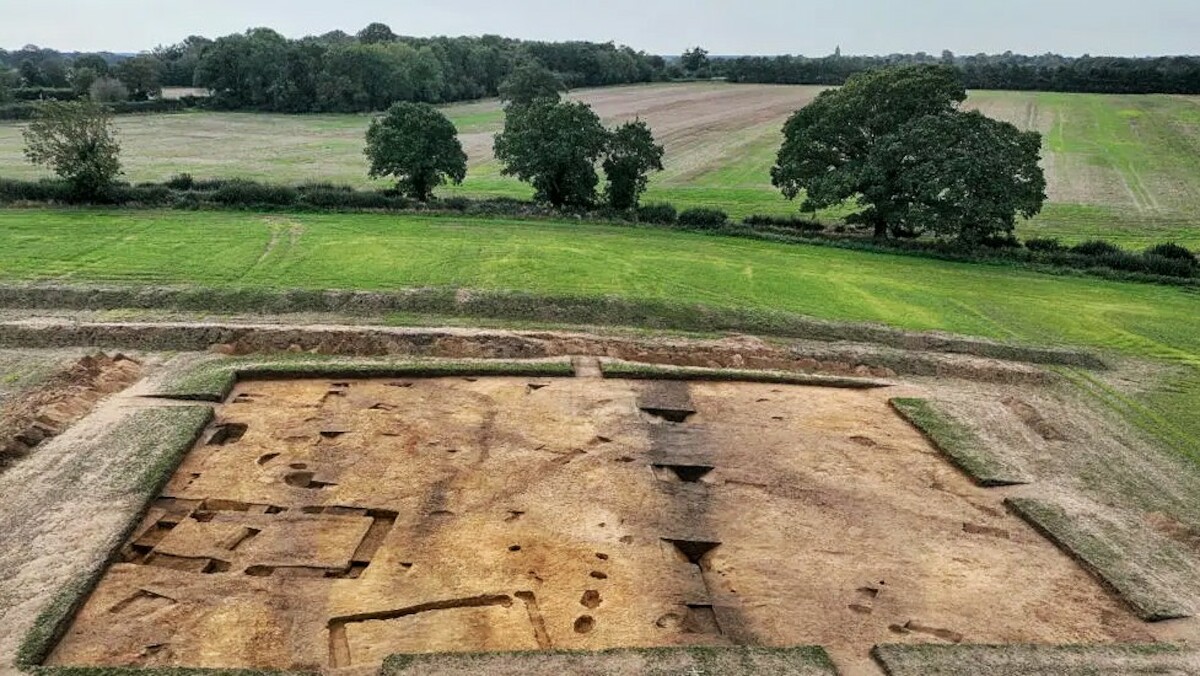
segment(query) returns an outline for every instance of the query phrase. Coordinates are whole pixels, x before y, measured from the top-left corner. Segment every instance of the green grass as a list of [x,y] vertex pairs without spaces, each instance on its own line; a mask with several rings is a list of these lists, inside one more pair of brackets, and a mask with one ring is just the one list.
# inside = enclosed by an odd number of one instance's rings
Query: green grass
[[960,422],[944,414],[930,401],[913,398],[892,398],[889,404],[906,420],[921,431],[936,447],[980,486],[989,487],[1006,486],[1027,483],[1027,478],[1013,468],[1009,467],[986,448],[982,440]]
[[1150,622],[1190,617],[1196,609],[1190,608],[1196,565],[1186,553],[1167,540],[1150,541],[1143,538],[1141,530],[1122,525],[1109,524],[1090,515],[1069,513],[1056,503],[1030,498],[1008,498],[1006,505],[1107,584],[1145,621]]
[[875,389],[889,386],[889,382],[869,379],[803,374],[799,373],[720,368],[674,367],[637,363],[616,362],[602,364],[602,372],[606,378],[643,380],[719,381],[748,382],[851,389]]
[[[1043,132],[1051,201],[1040,216],[1019,226],[1021,236],[1057,237],[1071,243],[1099,236],[1135,248],[1170,239],[1200,249],[1200,97],[1111,95],[976,91],[967,103],[997,118]],[[754,213],[782,215],[797,213],[797,204],[783,199],[768,178],[787,114],[820,91],[813,87],[772,87],[767,117],[761,107],[731,105],[737,97],[762,96],[762,86],[689,83],[582,90],[572,94],[594,103],[610,124],[637,115],[653,121],[667,146],[666,171],[652,178],[647,201],[669,201],[681,207],[715,207],[740,217]],[[362,186],[384,185],[367,178],[362,146],[370,115],[286,115],[243,113],[191,112],[184,114],[122,117],[118,121],[124,146],[127,178],[134,181],[162,180],[184,171],[199,177],[234,176],[293,184],[318,179]],[[490,136],[502,128],[503,113],[497,100],[450,105],[442,108],[458,128],[472,160],[466,184],[442,190],[447,195],[530,197],[530,187],[502,175],[490,152]],[[0,176],[26,179],[46,174],[24,161],[19,123],[0,123]],[[704,107],[687,107],[699,97],[709,97],[728,117],[706,115]],[[831,221],[847,214],[847,208],[822,212],[821,218]]]
[[608,674],[641,674],[647,676],[683,676],[689,674],[740,676],[767,674],[778,676],[831,676],[837,672],[825,649],[813,645],[784,648],[695,646],[691,647],[620,649],[590,652],[578,651],[547,651],[508,653],[486,653],[395,655],[386,659],[381,671],[382,676],[411,676],[440,673],[445,676],[473,676],[477,674],[496,676],[556,676],[561,673],[582,676],[604,676]]
[[988,645],[887,644],[876,646],[871,655],[883,665],[890,676],[957,676],[961,674],[972,674],[978,676],[1098,676],[1102,674],[1146,674],[1182,673],[1196,659],[1196,655],[1169,644],[1079,645]]
[[[1051,276],[999,266],[955,263],[901,256],[593,224],[377,215],[263,215],[246,213],[77,210],[0,210],[0,280],[41,280],[194,285],[227,288],[394,290],[409,287],[433,286],[520,290],[546,295],[613,296],[751,310],[778,310],[838,321],[875,322],[913,330],[934,330],[1043,344],[1076,345],[1165,360],[1182,368],[1175,382],[1137,397],[1140,403],[1173,419],[1181,451],[1200,462],[1200,417],[1176,413],[1200,411],[1200,296],[1194,290],[1084,278]],[[303,228],[298,238],[281,241],[268,251],[272,223],[288,218]]]
[[522,362],[344,358],[320,355],[290,355],[279,357],[264,358],[247,357],[206,361],[175,375],[156,389],[153,396],[185,400],[218,402],[224,400],[239,379],[269,379],[303,377],[341,378],[425,378],[463,376],[574,377],[572,364],[566,361],[530,361]]

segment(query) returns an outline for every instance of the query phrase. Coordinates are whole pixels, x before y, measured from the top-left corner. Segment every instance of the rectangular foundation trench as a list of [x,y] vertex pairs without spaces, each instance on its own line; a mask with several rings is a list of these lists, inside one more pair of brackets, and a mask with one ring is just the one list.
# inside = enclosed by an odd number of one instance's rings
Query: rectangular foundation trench
[[47,661],[53,665],[227,667],[313,669],[379,664],[389,654],[706,645],[815,645],[862,654],[881,642],[1107,642],[1144,640],[1139,623],[1077,566],[1000,507],[1000,498],[972,485],[887,407],[886,392],[747,383],[694,383],[587,379],[441,378],[396,380],[242,382],[219,409],[213,426],[183,461]]

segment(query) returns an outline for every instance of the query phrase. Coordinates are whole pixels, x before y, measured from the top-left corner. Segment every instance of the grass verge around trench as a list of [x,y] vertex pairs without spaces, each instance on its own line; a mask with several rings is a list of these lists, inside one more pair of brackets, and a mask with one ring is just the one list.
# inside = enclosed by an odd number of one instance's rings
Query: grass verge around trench
[[192,447],[212,418],[213,410],[204,406],[175,406],[134,410],[121,424],[93,443],[109,452],[127,458],[126,470],[110,480],[121,483],[113,488],[133,494],[140,503],[139,512],[131,519],[123,532],[115,534],[110,541],[110,553],[65,585],[39,615],[17,651],[15,662],[19,668],[53,676],[64,673],[59,668],[40,666],[69,626],[75,614],[86,600],[126,540],[139,523],[150,502],[156,497],[184,456]]
[[385,660],[381,676],[424,676],[430,674],[441,676],[474,676],[480,674],[491,676],[606,676],[610,674],[637,674],[645,676],[671,676],[693,674],[732,676],[756,676],[762,674],[777,676],[836,676],[837,672],[827,653],[822,647],[802,646],[789,648],[728,647],[701,647],[622,649],[592,652],[556,651],[501,653],[415,655],[394,655]]
[[743,369],[725,369],[690,367],[676,367],[618,361],[603,361],[601,368],[603,375],[607,378],[639,380],[668,380],[722,382],[745,382],[853,389],[873,389],[889,387],[891,383],[871,379]]
[[1194,566],[1187,555],[1168,542],[1150,544],[1137,537],[1138,532],[1125,527],[1112,527],[1081,514],[1069,513],[1060,505],[1049,501],[1029,498],[1009,498],[1004,502],[1009,508],[1100,580],[1128,604],[1143,621],[1152,622],[1190,617],[1195,610],[1180,599],[1194,583]]
[[317,355],[286,355],[273,357],[249,357],[217,358],[186,368],[182,372],[168,377],[148,396],[182,400],[217,402],[223,401],[239,380],[263,379],[314,378],[430,378],[460,376],[465,377],[574,377],[574,370],[570,362],[565,360],[524,361],[376,359],[354,358]]
[[988,645],[887,644],[874,646],[871,654],[889,676],[959,676],[965,674],[976,676],[1097,676],[1101,674],[1143,675],[1173,673],[1187,673],[1183,670],[1200,663],[1200,653],[1184,651],[1170,644],[1100,645]]
[[965,425],[941,412],[928,400],[916,398],[892,398],[889,403],[898,414],[924,434],[934,446],[970,477],[978,485],[984,487],[1010,486],[1028,483],[1028,478],[987,451],[982,440]]

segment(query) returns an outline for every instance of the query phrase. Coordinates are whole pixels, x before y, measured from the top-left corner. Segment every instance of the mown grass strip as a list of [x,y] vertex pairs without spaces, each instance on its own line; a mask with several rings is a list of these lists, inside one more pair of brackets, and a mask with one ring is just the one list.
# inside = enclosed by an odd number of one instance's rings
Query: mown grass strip
[[638,674],[642,676],[677,676],[681,674],[706,674],[728,676],[747,676],[765,674],[776,676],[835,676],[838,672],[822,647],[802,646],[789,648],[727,647],[701,647],[621,649],[594,652],[564,651],[414,655],[394,655],[385,660],[381,674],[385,676],[473,676],[481,673],[490,676],[559,676],[566,674],[585,676],[604,676],[608,674]]
[[1099,674],[1145,674],[1186,673],[1185,669],[1199,665],[1200,653],[1182,650],[1172,644],[1158,644],[1098,645],[982,645],[888,644],[875,646],[871,654],[889,676],[959,676],[966,673],[975,676],[1095,676]]
[[260,379],[325,378],[426,378],[449,377],[573,377],[573,366],[567,360],[539,361],[406,360],[354,358],[318,355],[283,355],[269,358],[220,358],[198,364],[166,380],[154,391],[146,396],[171,399],[214,402],[223,402],[238,381]]
[[957,466],[970,476],[979,485],[985,487],[1007,486],[1028,483],[1028,478],[987,451],[982,440],[966,426],[940,412],[928,400],[916,398],[892,398],[889,403],[898,414],[918,429],[945,455]]
[[1143,543],[1121,542],[1118,533],[1086,518],[1070,514],[1059,505],[1048,501],[1029,498],[1008,498],[1005,503],[1009,508],[1100,580],[1129,605],[1142,620],[1152,622],[1191,617],[1193,610],[1180,601],[1169,583],[1160,582],[1160,573],[1170,574],[1174,568],[1186,565],[1182,555],[1172,550],[1146,551]]
[[58,675],[59,670],[39,667],[66,630],[75,614],[85,601],[126,540],[139,523],[153,498],[157,496],[183,457],[192,447],[212,418],[212,409],[202,406],[178,406],[141,409],[133,412],[115,429],[94,443],[97,447],[122,457],[128,470],[118,473],[110,480],[122,482],[113,488],[134,494],[141,504],[138,514],[130,520],[126,528],[110,540],[110,553],[65,585],[39,615],[18,649],[15,661],[19,668]]
[[602,362],[602,372],[606,378],[641,380],[665,380],[768,383],[851,389],[874,389],[888,387],[893,384],[884,381],[856,378],[770,371],[761,371],[742,369],[722,369],[691,367],[675,367],[625,362]]

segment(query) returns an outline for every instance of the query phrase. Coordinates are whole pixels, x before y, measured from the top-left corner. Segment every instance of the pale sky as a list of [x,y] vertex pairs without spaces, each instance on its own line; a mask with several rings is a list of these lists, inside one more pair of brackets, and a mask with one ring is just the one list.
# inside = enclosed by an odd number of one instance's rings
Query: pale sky
[[0,47],[12,50],[30,43],[62,50],[133,52],[179,41],[190,34],[214,37],[265,25],[293,38],[340,28],[351,34],[374,20],[389,24],[396,33],[419,36],[496,34],[527,39],[614,41],[656,54],[677,54],[691,45],[701,44],[715,54],[829,54],[839,45],[845,54],[879,54],[950,49],[956,53],[997,52],[1129,55],[1200,54],[1200,0],[515,0],[77,0],[0,0]]

